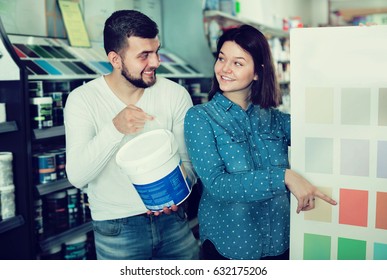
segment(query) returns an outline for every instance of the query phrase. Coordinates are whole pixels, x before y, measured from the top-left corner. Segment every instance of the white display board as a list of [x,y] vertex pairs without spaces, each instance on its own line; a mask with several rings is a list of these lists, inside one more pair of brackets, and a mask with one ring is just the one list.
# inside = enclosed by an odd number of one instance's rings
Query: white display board
[[46,23],[46,18],[44,13],[45,9],[45,0],[0,0],[0,16],[2,20],[7,33],[22,34],[26,34],[40,36],[47,36]]
[[332,206],[318,199],[314,210],[296,214],[296,200],[292,195],[291,218],[291,234],[290,255],[291,259],[358,259],[387,259],[387,26],[379,26],[336,27],[293,29],[290,35],[291,59],[291,98],[292,132],[291,163],[293,169],[299,172],[324,192],[338,201],[338,206]]
[[0,38],[0,76],[2,81],[12,81],[19,80],[20,78],[20,70],[18,66],[8,52],[2,40]]

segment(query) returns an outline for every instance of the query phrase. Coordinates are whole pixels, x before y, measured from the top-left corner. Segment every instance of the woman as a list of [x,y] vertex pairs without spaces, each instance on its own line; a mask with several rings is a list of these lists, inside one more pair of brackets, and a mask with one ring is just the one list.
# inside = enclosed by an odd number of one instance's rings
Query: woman
[[263,34],[253,27],[245,25],[225,31],[218,41],[213,82],[208,103],[195,106],[188,110],[185,120],[185,140],[192,163],[203,184],[203,190],[198,213],[203,259],[289,259],[289,240],[290,192],[298,199],[297,212],[314,209],[316,196],[335,206],[335,201],[322,193],[308,181],[289,168],[288,157],[288,147],[290,143],[290,116],[275,109],[279,102],[279,92],[269,44]]

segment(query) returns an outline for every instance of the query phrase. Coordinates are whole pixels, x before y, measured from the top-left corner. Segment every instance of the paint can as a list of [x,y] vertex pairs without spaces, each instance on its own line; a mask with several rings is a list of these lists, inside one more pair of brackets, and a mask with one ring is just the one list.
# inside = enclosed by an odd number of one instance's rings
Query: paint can
[[53,124],[54,126],[58,126],[63,125],[63,120],[64,122],[63,116],[64,118],[63,111],[63,105],[62,98],[63,94],[64,93],[55,91],[56,92],[49,92],[48,95],[49,96],[51,97],[53,101],[52,106],[52,112]]
[[69,227],[71,228],[76,226],[80,224],[81,220],[80,221],[81,216],[80,205],[80,198],[79,191],[78,189],[74,187],[74,188],[67,189],[68,210],[69,223]]
[[66,178],[66,173],[65,169],[66,159],[65,150],[63,149],[54,149],[56,150],[51,150],[47,152],[54,155],[55,155],[55,161],[56,175],[56,179],[61,179]]
[[51,97],[33,97],[35,98],[30,98],[31,109],[31,113],[32,127],[38,129],[48,128],[53,126],[53,122],[52,109],[53,101]]
[[28,82],[29,92],[29,96],[32,97],[42,97],[44,96],[43,85],[43,81],[39,80],[41,81],[30,81]]
[[3,220],[11,218],[15,216],[15,197],[14,193],[15,187],[14,185],[10,185],[8,186],[0,186],[0,220],[3,219]]
[[173,133],[165,129],[159,129],[141,134],[131,140],[121,147],[116,156],[116,161],[122,170],[127,175],[143,201],[147,209],[154,211],[161,211],[164,207],[168,207],[182,203],[190,194],[191,188],[187,182],[185,172],[178,153],[178,144],[174,137]]
[[0,103],[0,123],[6,122],[6,104],[4,103]]
[[12,185],[13,183],[13,164],[12,166],[13,158],[13,154],[10,152],[0,152],[0,186],[5,186]]
[[91,215],[90,206],[87,193],[87,189],[83,189],[81,190],[80,191],[80,203],[82,212],[81,216],[83,220],[83,222],[86,222],[91,220]]
[[40,258],[42,260],[63,260],[62,250],[62,246],[60,245],[56,246],[54,246],[45,251],[41,253]]
[[34,215],[35,231],[36,235],[40,238],[43,234],[44,233],[43,222],[43,206],[42,208],[43,203],[42,199],[36,199],[34,202]]
[[34,170],[35,176],[35,180],[37,184],[44,184],[52,182],[57,180],[56,165],[56,159],[55,154],[51,153],[39,153],[33,155]]
[[45,196],[44,211],[43,210],[44,216],[44,231],[52,233],[59,233],[64,231],[68,229],[68,208],[67,195],[66,191],[62,191],[58,192],[52,193]]
[[80,236],[79,236],[68,241],[64,243],[64,259],[69,260],[86,260],[87,256],[87,235],[85,234]]

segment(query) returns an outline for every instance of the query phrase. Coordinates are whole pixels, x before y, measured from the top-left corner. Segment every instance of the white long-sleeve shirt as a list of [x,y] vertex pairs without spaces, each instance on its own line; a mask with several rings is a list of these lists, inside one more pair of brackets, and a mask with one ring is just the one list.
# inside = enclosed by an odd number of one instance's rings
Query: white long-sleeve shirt
[[[125,135],[116,130],[112,120],[126,106],[110,89],[103,76],[102,76],[73,90],[67,99],[64,111],[66,138],[66,168],[68,179],[75,187],[82,188],[86,187],[90,205],[91,215],[94,220],[104,220],[122,218],[145,213],[147,210],[140,197],[131,183],[128,176],[120,169],[115,160],[116,154],[120,147],[137,135]],[[170,130],[174,135],[179,147],[178,151],[189,179],[193,184],[197,181],[189,160],[184,141],[184,118],[187,111],[192,105],[192,101],[187,91],[180,85],[162,77],[158,77],[155,85],[145,89],[144,93],[136,105],[158,120],[147,122],[142,133],[152,130],[161,128]]]

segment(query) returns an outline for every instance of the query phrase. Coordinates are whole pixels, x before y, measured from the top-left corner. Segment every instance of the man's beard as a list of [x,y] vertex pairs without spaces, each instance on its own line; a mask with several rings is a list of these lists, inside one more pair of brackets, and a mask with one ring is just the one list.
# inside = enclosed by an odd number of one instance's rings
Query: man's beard
[[129,72],[126,66],[124,64],[122,69],[121,74],[125,79],[133,85],[139,88],[147,88],[153,86],[156,82],[156,72],[154,72],[154,78],[151,82],[147,83],[141,78],[134,78]]

